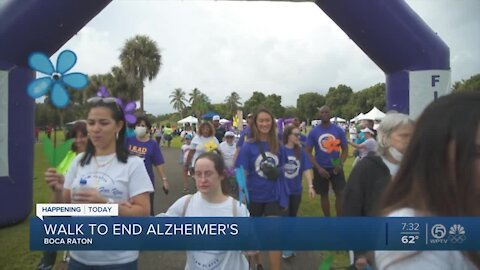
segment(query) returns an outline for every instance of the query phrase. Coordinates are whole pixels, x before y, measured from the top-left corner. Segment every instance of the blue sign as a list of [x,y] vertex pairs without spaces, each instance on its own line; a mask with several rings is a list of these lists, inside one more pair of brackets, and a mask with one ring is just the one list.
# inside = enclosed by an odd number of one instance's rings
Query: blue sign
[[451,250],[480,250],[480,218],[475,217],[447,218],[366,218],[362,217],[326,218],[237,218],[213,217],[209,218],[135,217],[46,217],[42,220],[34,216],[30,221],[30,249],[35,250],[286,250]]

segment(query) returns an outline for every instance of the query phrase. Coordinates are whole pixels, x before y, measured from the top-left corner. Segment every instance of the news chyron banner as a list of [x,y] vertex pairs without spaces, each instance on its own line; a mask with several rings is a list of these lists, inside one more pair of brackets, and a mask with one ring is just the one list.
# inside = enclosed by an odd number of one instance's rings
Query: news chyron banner
[[[118,217],[118,205],[109,204],[103,205],[59,205],[51,204],[42,210],[37,207],[37,216],[30,219],[30,249],[35,250],[286,250],[442,250],[480,250],[480,217],[466,217],[448,218],[444,217],[414,218],[374,218],[358,217],[322,218],[318,217],[276,218],[172,217]],[[47,207],[62,207],[54,211]],[[73,213],[71,217],[66,215],[67,212]]]

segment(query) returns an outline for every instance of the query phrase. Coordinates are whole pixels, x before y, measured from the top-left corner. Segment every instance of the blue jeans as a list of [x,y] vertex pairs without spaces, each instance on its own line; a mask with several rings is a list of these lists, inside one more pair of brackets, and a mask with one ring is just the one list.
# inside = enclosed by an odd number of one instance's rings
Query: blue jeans
[[68,270],[137,270],[137,260],[128,263],[122,264],[100,265],[93,265],[91,266],[81,263],[70,257],[70,260],[68,266]]

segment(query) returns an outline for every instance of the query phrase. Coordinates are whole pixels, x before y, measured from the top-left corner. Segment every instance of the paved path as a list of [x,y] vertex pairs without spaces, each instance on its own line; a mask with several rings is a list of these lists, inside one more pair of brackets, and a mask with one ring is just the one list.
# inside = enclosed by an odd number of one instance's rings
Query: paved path
[[[166,163],[166,170],[170,185],[170,191],[168,195],[164,194],[161,188],[161,183],[157,184],[157,188],[155,196],[155,201],[154,210],[156,214],[161,213],[166,211],[170,205],[183,195],[182,172],[182,166],[178,163],[179,157],[179,149],[162,147],[162,153]],[[185,263],[185,252],[161,251],[144,251],[140,253],[139,264],[139,270],[164,269],[171,270],[184,269]],[[320,252],[297,252],[297,256],[287,260],[283,260],[282,265],[282,270],[304,270],[317,269],[322,259]],[[268,270],[268,258],[266,252],[262,252],[262,257],[264,268]],[[193,180],[190,184],[190,190],[194,190]]]

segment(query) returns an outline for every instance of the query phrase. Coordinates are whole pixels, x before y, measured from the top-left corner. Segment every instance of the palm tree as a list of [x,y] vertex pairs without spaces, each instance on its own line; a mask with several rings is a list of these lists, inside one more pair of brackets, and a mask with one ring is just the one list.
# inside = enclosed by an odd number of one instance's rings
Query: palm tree
[[160,69],[161,63],[161,56],[159,50],[155,41],[144,35],[137,35],[134,37],[127,40],[120,55],[122,66],[128,75],[130,80],[140,82],[140,110],[144,113],[144,83],[145,79],[152,81],[157,75]]
[[208,97],[198,89],[194,88],[189,94],[189,99],[190,105],[197,118],[202,116],[202,114],[208,110],[208,105],[210,102]]
[[171,98],[170,102],[175,110],[176,110],[180,113],[180,117],[183,118],[182,112],[186,107],[185,101],[186,102],[187,102],[186,95],[185,90],[184,92],[181,88],[177,88],[173,90],[169,97]]
[[230,95],[226,97],[225,102],[226,107],[229,113],[230,113],[233,115],[235,115],[239,107],[242,103],[240,101],[241,98],[237,92],[233,91]]

